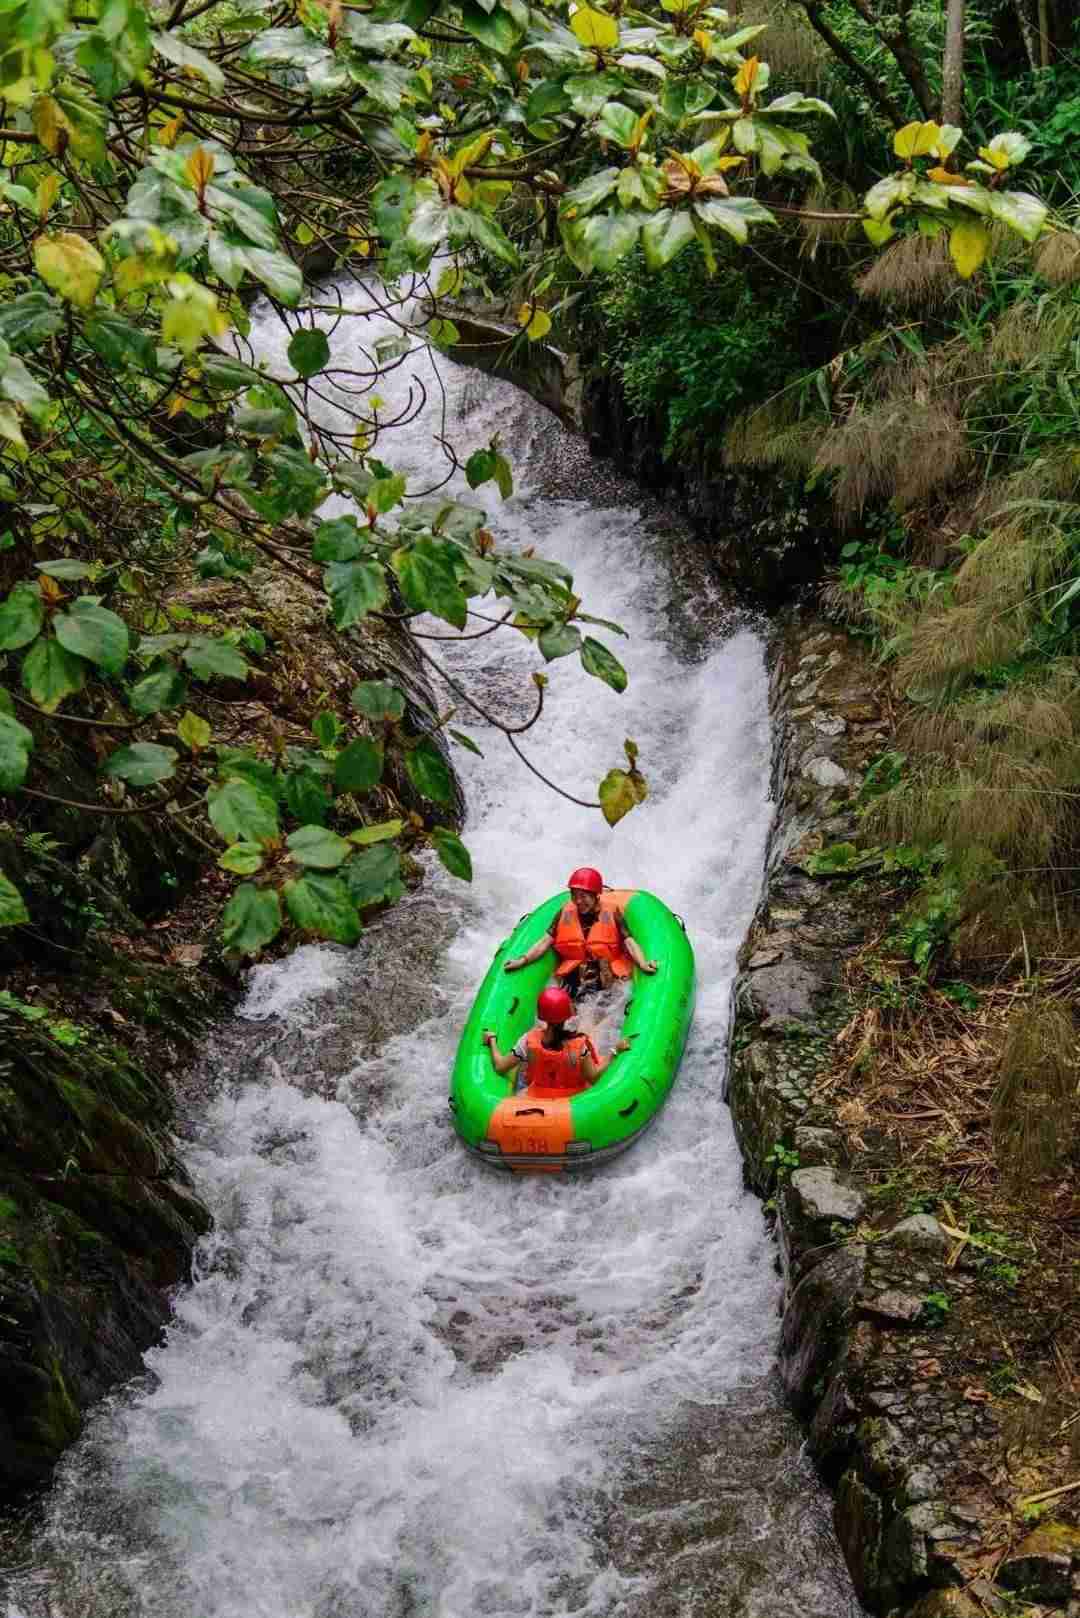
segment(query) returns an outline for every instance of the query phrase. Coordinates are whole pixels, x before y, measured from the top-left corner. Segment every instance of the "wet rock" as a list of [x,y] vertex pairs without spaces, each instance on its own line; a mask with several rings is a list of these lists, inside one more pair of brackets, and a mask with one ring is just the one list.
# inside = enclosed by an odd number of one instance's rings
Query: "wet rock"
[[752,954],[747,962],[747,969],[752,971],[777,964],[783,959],[783,950],[778,948],[764,948],[756,951]]
[[889,1325],[914,1325],[919,1319],[923,1311],[923,1300],[913,1295],[890,1289],[872,1296],[859,1298],[858,1304],[862,1312]]
[[[883,1591],[882,1544],[884,1508],[880,1496],[866,1485],[855,1470],[851,1469],[843,1475],[838,1486],[834,1515],[835,1528],[858,1597],[864,1604],[880,1608]],[[895,1588],[889,1580],[889,1600],[895,1595]]]
[[803,765],[802,774],[821,787],[830,788],[846,785],[850,780],[849,773],[828,756],[816,756]]
[[829,986],[829,979],[822,971],[812,968],[802,961],[789,957],[776,964],[756,972],[748,990],[756,1019],[766,1029],[782,1028],[789,1024],[816,1026],[818,1002]]
[[795,1124],[810,1103],[804,1085],[789,1067],[784,1042],[759,1039],[742,1048],[734,1051],[728,1068],[726,1094],[744,1163],[744,1173],[749,1185],[764,1194],[771,1194],[776,1185],[777,1167],[771,1156],[773,1145],[791,1140]]
[[801,1168],[820,1166],[834,1166],[842,1159],[843,1147],[840,1135],[834,1130],[800,1125],[794,1132],[794,1149],[799,1158]]
[[915,1214],[904,1220],[882,1238],[881,1242],[910,1251],[944,1254],[949,1249],[950,1241],[937,1219],[928,1214]]
[[829,1381],[824,1395],[813,1414],[808,1433],[808,1450],[815,1464],[826,1478],[835,1478],[843,1471],[849,1462],[859,1416],[858,1404],[852,1394],[846,1368],[841,1368]]
[[800,1254],[837,1240],[834,1226],[854,1227],[865,1212],[865,1200],[856,1189],[843,1181],[835,1169],[823,1166],[795,1170],[784,1190],[782,1206],[785,1234],[789,1247]]
[[815,716],[812,721],[812,728],[820,734],[830,737],[837,737],[842,735],[846,732],[847,724],[843,717],[837,713],[822,711]]
[[889,1618],[985,1618],[985,1610],[994,1611],[993,1607],[986,1609],[964,1590],[956,1589],[931,1591],[913,1606],[891,1614]]
[[780,1369],[783,1385],[793,1404],[804,1412],[813,1406],[816,1387],[823,1387],[841,1366],[855,1298],[862,1282],[866,1251],[860,1243],[831,1250],[805,1274],[789,1295],[782,1320],[780,1348]]
[[1074,1559],[1080,1560],[1080,1531],[1055,1522],[1041,1525],[1025,1537],[1000,1565],[996,1576],[998,1583],[1032,1601],[1063,1605],[1069,1600],[1071,1589],[1071,1567]]

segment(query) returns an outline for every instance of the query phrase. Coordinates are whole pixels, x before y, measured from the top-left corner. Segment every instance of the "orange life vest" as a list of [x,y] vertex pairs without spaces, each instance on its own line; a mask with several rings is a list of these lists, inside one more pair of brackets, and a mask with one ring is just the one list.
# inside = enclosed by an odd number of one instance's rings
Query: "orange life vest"
[[630,977],[633,963],[625,952],[616,917],[617,912],[602,900],[596,919],[585,933],[576,907],[572,901],[562,908],[554,936],[554,949],[560,958],[555,976],[566,976],[585,960],[605,960],[609,962],[613,975],[620,978]]
[[589,1086],[582,1070],[582,1056],[587,1050],[596,1066],[600,1063],[595,1048],[587,1036],[570,1036],[559,1049],[544,1046],[541,1029],[535,1027],[526,1036],[527,1061],[525,1074],[527,1087],[530,1093],[541,1095],[566,1096],[578,1093]]

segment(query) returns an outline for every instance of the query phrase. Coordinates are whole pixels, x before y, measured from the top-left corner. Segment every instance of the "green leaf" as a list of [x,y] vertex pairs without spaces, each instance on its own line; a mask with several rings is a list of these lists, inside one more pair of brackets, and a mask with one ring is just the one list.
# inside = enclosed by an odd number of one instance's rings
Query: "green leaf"
[[173,663],[164,663],[148,672],[132,686],[129,696],[130,705],[136,714],[145,716],[179,706],[185,698],[187,691],[187,682]]
[[494,477],[501,496],[505,500],[510,498],[513,493],[513,482],[512,471],[509,461],[500,452],[495,455],[495,464]]
[[150,742],[138,742],[116,750],[105,762],[102,772],[113,778],[120,779],[134,787],[142,787],[168,779],[174,774],[179,755],[174,749]]
[[260,845],[248,842],[238,842],[225,850],[217,861],[218,867],[239,875],[252,875],[263,867],[264,853]]
[[243,249],[243,259],[251,273],[265,286],[272,296],[292,308],[299,302],[303,292],[303,273],[284,253],[251,247]]
[[35,269],[45,284],[65,299],[81,308],[89,307],[93,302],[106,268],[105,260],[93,244],[72,232],[61,231],[49,236],[39,236],[34,243],[33,254]]
[[361,537],[355,516],[348,515],[323,522],[316,533],[312,548],[312,558],[317,562],[324,563],[353,561],[370,551],[370,544]]
[[355,708],[369,718],[376,721],[383,720],[399,721],[405,713],[405,698],[397,688],[388,682],[380,681],[364,681],[353,688],[349,699]]
[[324,584],[330,597],[332,621],[339,630],[349,627],[371,612],[380,610],[387,605],[388,593],[383,567],[374,561],[352,561],[331,564],[325,571]]
[[482,45],[501,55],[506,55],[513,51],[521,37],[523,30],[509,13],[499,5],[490,14],[475,0],[462,0],[460,11],[461,27]]
[[318,875],[308,875],[285,883],[282,892],[286,907],[294,923],[300,930],[347,945],[355,943],[360,934],[360,924],[355,907],[345,883],[338,878]]
[[616,768],[609,771],[600,784],[598,793],[604,817],[608,824],[613,826],[647,796],[647,788],[643,778],[637,770],[626,771]]
[[0,607],[0,651],[9,651],[18,649],[34,640],[40,632],[45,620],[44,606],[37,588],[29,584],[21,583],[15,585],[7,599]]
[[0,378],[0,395],[23,410],[31,420],[40,423],[49,412],[51,402],[49,394],[17,355],[9,354]]
[[449,728],[447,734],[463,748],[481,757],[485,756],[482,751],[472,738],[454,728]]
[[217,677],[245,680],[250,671],[248,663],[238,650],[228,641],[204,636],[192,636],[182,655],[183,660],[198,679],[207,680]]
[[608,271],[637,245],[644,216],[636,211],[628,212],[593,214],[580,227],[580,238],[593,268]]
[[189,710],[185,713],[177,726],[177,734],[180,740],[193,752],[203,751],[209,744],[212,736],[211,726],[206,720]]
[[581,634],[573,625],[566,623],[550,624],[540,632],[538,643],[542,655],[547,662],[579,652],[582,641]]
[[34,744],[32,732],[13,717],[5,713],[0,713],[0,791],[11,792],[21,786],[28,770],[29,756]]
[[156,345],[152,336],[129,322],[111,314],[100,314],[86,324],[83,334],[88,342],[109,366],[119,368],[133,365],[151,373],[155,368]]
[[52,637],[43,637],[32,646],[22,665],[22,683],[34,702],[47,712],[54,712],[65,698],[81,690],[85,682],[85,665],[81,659],[72,655]]
[[291,771],[285,778],[283,790],[285,804],[290,813],[298,820],[306,824],[324,824],[331,805],[331,797],[322,779],[311,769],[302,768]]
[[618,693],[625,690],[627,683],[627,676],[623,667],[604,645],[591,637],[585,637],[581,649],[581,663],[586,672],[602,680]]
[[282,924],[280,904],[277,892],[270,888],[258,888],[251,884],[242,884],[231,897],[222,914],[221,930],[224,948],[227,952],[254,955],[277,936]]
[[624,148],[630,148],[634,143],[638,128],[638,115],[630,108],[619,102],[606,102],[596,122],[596,133],[602,139],[611,141]]
[[497,453],[489,448],[485,448],[476,451],[469,457],[465,467],[466,477],[470,488],[475,488],[494,477]]
[[129,649],[128,628],[119,616],[86,597],[81,597],[73,603],[69,613],[57,616],[53,623],[57,639],[66,650],[89,661],[108,675],[119,673],[126,662]]
[[287,846],[295,860],[304,865],[324,869],[334,869],[341,865],[352,850],[348,841],[326,828],[318,825],[306,825],[289,835],[286,840]]
[[950,255],[960,276],[968,280],[978,269],[989,252],[991,240],[989,230],[977,219],[958,221],[951,230],[949,244]]
[[471,882],[473,875],[471,856],[461,841],[453,832],[441,827],[436,827],[432,833],[432,840],[437,854],[444,867],[453,875],[463,880]]
[[56,559],[48,561],[41,561],[34,564],[40,572],[47,573],[53,580],[74,581],[88,576],[91,571],[89,564],[73,559]]
[[0,873],[0,927],[18,926],[30,922],[30,916],[24,901],[18,890],[4,874]]
[[210,89],[216,93],[221,91],[226,83],[223,70],[204,53],[188,44],[177,33],[158,33],[151,36],[151,42],[156,53],[174,65],[199,75],[205,80]]
[[406,771],[412,783],[423,796],[437,803],[448,806],[454,802],[454,784],[447,764],[435,743],[430,738],[424,737],[417,746],[406,751],[405,756]]
[[1037,197],[1021,192],[989,192],[989,213],[1030,243],[1035,241],[1042,232],[1049,210]]
[[23,352],[37,349],[63,326],[64,318],[62,306],[58,300],[39,290],[33,290],[0,305],[0,340],[6,341],[13,350]]
[[573,208],[580,214],[590,211],[616,191],[622,171],[613,167],[609,167],[588,176],[578,184],[565,193],[561,205],[564,212],[569,208]]
[[694,240],[693,221],[688,211],[664,209],[651,217],[644,225],[642,231],[642,245],[647,266],[653,271],[663,268],[687,245]]
[[[614,74],[593,72],[588,74],[573,75],[563,81],[559,98],[563,104],[558,110],[564,110],[568,98],[575,112],[585,118],[594,118],[608,102],[621,93],[624,87],[622,82]],[[538,97],[538,92],[534,92],[529,103],[530,122],[533,104]],[[549,94],[549,100],[554,98]]]
[[752,223],[775,223],[775,216],[765,207],[752,198],[739,197],[735,198],[710,198],[694,203],[694,211],[706,224],[722,229],[742,246],[748,239],[748,225]]
[[342,874],[352,900],[358,908],[400,897],[404,890],[400,880],[400,858],[397,848],[388,841],[382,841],[376,845],[363,849],[344,866]]
[[329,362],[330,354],[329,341],[324,331],[317,329],[304,328],[295,332],[288,346],[288,359],[300,377],[308,378],[323,370]]
[[339,755],[335,762],[334,781],[338,790],[348,792],[363,792],[368,790],[380,780],[383,768],[383,751],[381,746],[367,739],[358,739],[350,743]]
[[348,841],[360,846],[371,845],[396,838],[402,831],[404,823],[399,818],[381,823],[360,827],[348,834]]
[[459,629],[464,628],[467,618],[467,600],[457,579],[456,564],[461,551],[450,541],[433,537],[422,537],[411,545],[393,552],[392,563],[407,605],[417,610],[431,613]]
[[278,809],[275,798],[246,779],[231,778],[220,785],[212,787],[206,793],[209,819],[225,843],[246,842],[261,844],[273,841],[279,834]]

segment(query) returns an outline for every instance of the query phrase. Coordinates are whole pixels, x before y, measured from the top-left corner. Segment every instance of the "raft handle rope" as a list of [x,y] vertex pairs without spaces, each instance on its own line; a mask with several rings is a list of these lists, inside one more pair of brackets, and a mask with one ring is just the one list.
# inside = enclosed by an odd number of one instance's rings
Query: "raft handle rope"
[[629,1117],[637,1108],[640,1102],[636,1098],[629,1106],[623,1109],[619,1109],[618,1116],[625,1118]]
[[545,1116],[544,1108],[540,1107],[530,1107],[532,1108],[520,1109],[517,1110],[515,1116],[520,1117],[525,1117],[534,1115]]
[[508,1016],[513,1016],[517,1009],[520,1003],[520,997],[515,995],[508,1009]]

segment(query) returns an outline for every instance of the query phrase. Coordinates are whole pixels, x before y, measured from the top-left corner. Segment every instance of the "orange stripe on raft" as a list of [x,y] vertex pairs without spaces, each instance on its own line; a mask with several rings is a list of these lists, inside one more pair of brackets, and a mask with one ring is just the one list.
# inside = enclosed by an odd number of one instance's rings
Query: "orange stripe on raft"
[[496,1106],[487,1130],[488,1138],[497,1142],[506,1155],[560,1156],[574,1136],[569,1098],[540,1098],[526,1092],[505,1099]]

